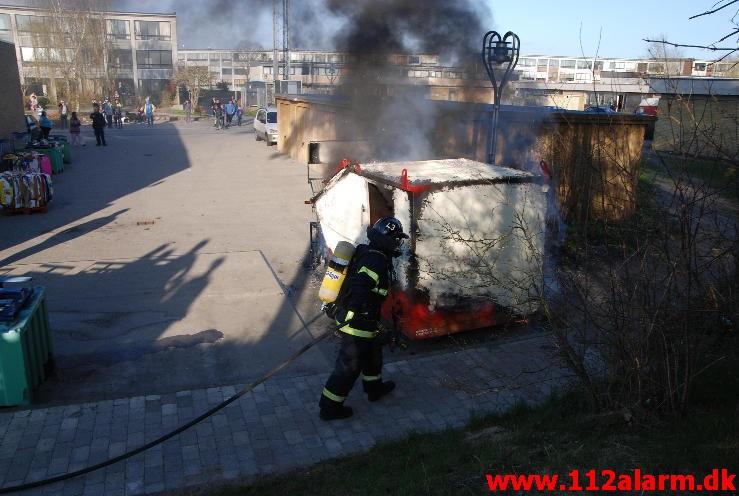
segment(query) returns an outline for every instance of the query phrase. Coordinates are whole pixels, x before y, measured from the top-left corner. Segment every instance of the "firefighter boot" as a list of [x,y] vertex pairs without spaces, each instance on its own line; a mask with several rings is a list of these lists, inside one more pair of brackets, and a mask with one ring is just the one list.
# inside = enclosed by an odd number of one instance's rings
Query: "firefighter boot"
[[346,406],[342,405],[344,404],[332,402],[321,407],[319,416],[322,420],[326,421],[349,418],[353,415],[353,411],[351,407]]
[[371,402],[375,402],[379,400],[386,395],[395,389],[395,384],[393,381],[389,381],[383,382],[378,381],[369,388],[369,383],[365,389],[368,395],[368,400]]

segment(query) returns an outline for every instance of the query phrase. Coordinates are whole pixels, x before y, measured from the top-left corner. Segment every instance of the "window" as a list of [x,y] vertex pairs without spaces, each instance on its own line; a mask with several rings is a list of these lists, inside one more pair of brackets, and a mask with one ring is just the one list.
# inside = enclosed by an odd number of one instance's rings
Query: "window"
[[17,29],[20,31],[38,31],[40,32],[51,25],[51,19],[46,16],[18,15],[16,15],[16,19]]
[[612,66],[614,69],[622,69],[622,71],[625,67],[625,63],[623,62],[614,62],[613,61]]
[[576,76],[572,73],[561,73],[560,76],[560,81],[565,82],[574,81],[575,77]]
[[548,64],[550,69],[553,68],[558,68],[559,66],[559,60],[555,59],[550,59]]
[[136,50],[136,57],[138,68],[147,68],[172,67],[172,53],[168,50]]
[[705,63],[695,63],[694,66],[694,70],[697,71],[702,71],[700,72],[706,71],[707,64]]
[[577,69],[590,69],[590,62],[588,61],[582,60],[578,60],[577,63]]
[[536,73],[532,72],[523,72],[522,74],[521,72],[520,79],[523,80],[535,80],[536,78]]
[[12,33],[10,15],[8,14],[0,14],[0,40],[2,41],[13,42],[13,38]]
[[230,68],[224,68],[222,69],[222,73],[225,77],[225,75],[232,75],[232,69]]
[[165,21],[164,22],[154,21],[137,21],[135,23],[136,40],[148,40],[153,39],[166,41],[171,40],[170,27],[170,23]]
[[277,112],[267,112],[267,123],[277,123]]
[[408,56],[408,64],[411,65],[416,65],[420,64],[420,57],[411,55],[412,56]]
[[578,73],[576,74],[575,75],[575,80],[578,81],[582,82],[589,81],[590,79],[590,74],[586,73]]
[[106,34],[109,39],[124,40],[130,39],[130,33],[129,22],[125,20],[112,19],[108,19],[106,22]]
[[132,54],[131,50],[119,49],[114,49],[109,52],[109,67],[116,68],[120,68],[129,69],[133,67],[133,61]]
[[236,75],[242,75],[242,76],[247,74],[247,72],[245,68],[234,68],[233,70],[233,74]]
[[190,53],[192,54],[187,54],[187,60],[190,61],[203,61],[208,60],[208,58],[207,54],[203,53]]
[[575,68],[576,66],[576,61],[574,60],[567,59],[565,60],[561,60],[560,67],[563,68]]
[[603,62],[604,61],[596,61],[594,65],[594,70],[599,70],[597,71],[603,70],[604,65]]
[[35,52],[34,48],[30,47],[21,47],[21,57],[22,61],[27,62],[34,61],[35,59]]
[[518,65],[524,67],[532,67],[536,66],[536,59],[528,58],[521,58],[519,61]]

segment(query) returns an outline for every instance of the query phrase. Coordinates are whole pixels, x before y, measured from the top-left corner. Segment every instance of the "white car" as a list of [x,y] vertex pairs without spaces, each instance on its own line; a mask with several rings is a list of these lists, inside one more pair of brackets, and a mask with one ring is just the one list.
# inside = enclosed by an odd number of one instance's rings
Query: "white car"
[[278,131],[277,124],[277,109],[273,107],[268,107],[266,108],[261,108],[258,110],[254,120],[254,125],[255,137],[257,141],[264,139],[268,145],[275,144],[277,143],[277,135]]

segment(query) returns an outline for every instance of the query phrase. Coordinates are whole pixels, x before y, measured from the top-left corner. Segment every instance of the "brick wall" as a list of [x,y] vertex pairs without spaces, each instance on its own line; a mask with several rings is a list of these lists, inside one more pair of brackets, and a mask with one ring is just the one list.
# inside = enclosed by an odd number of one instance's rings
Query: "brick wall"
[[0,41],[0,67],[4,68],[0,72],[0,139],[9,137],[10,133],[14,131],[21,131],[25,130],[24,109],[15,49],[14,45],[6,42]]

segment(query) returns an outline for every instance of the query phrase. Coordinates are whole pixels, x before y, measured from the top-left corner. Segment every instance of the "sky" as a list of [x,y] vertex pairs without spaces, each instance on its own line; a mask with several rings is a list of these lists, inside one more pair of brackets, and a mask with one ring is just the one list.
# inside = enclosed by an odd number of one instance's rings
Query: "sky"
[[[526,54],[577,55],[610,57],[637,58],[646,56],[647,50],[643,38],[662,38],[677,43],[703,45],[711,44],[738,27],[730,21],[739,7],[735,5],[712,15],[689,20],[690,16],[709,10],[718,0],[575,0],[537,1],[514,0],[510,1],[490,1],[494,18],[494,29],[501,31],[513,30],[521,39],[521,52]],[[717,59],[717,52],[693,49],[681,49],[685,57]],[[725,46],[737,46],[737,35],[724,42]],[[601,28],[600,49],[598,45]],[[739,15],[734,21],[739,22]]]
[[[520,36],[522,54],[588,56],[638,58],[647,56],[647,46],[643,38],[663,38],[678,43],[705,45],[714,42],[737,27],[730,18],[738,13],[739,4],[712,15],[690,20],[690,16],[712,8],[716,3],[729,0],[496,0],[479,0],[478,4],[488,7],[489,16],[485,14],[485,26],[503,32],[511,30]],[[178,17],[178,44],[180,48],[234,48],[240,45],[268,48],[272,47],[272,0],[102,0],[116,9],[146,12],[176,12]],[[341,27],[341,20],[331,15],[326,5],[327,1],[338,2],[342,0],[290,0],[293,7],[291,35],[301,48],[330,49],[334,33]],[[684,48],[681,56],[710,59],[720,57],[719,52]],[[30,4],[44,0],[0,0],[4,4]],[[737,46],[737,35],[723,42],[724,46]],[[418,1],[419,8],[423,8],[423,0]],[[739,23],[739,16],[733,21]]]

